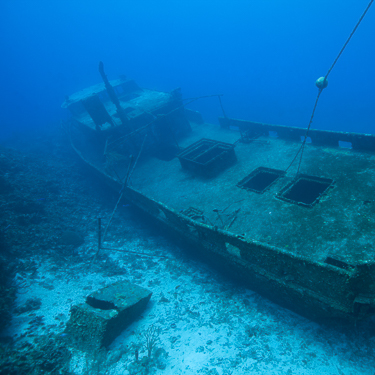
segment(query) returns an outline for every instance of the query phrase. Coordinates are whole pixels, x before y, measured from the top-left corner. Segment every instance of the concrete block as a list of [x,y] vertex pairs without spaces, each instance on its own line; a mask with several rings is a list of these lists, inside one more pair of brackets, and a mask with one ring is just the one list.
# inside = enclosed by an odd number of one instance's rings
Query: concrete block
[[70,319],[67,324],[65,332],[68,343],[77,348],[87,351],[109,346],[114,339],[142,313],[151,297],[152,292],[138,286],[125,281],[121,281],[107,286],[92,293],[86,298],[86,302],[72,306]]

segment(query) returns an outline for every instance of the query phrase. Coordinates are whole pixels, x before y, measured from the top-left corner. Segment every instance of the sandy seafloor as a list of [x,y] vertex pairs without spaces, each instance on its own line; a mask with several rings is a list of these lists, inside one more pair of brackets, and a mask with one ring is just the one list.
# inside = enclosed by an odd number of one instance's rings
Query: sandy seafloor
[[[27,335],[22,339],[31,340],[36,336],[48,332],[62,332],[68,319],[70,306],[84,301],[86,296],[93,291],[118,280],[126,280],[151,290],[153,294],[148,306],[139,319],[117,337],[106,356],[98,358],[73,350],[70,370],[76,374],[132,374],[135,357],[130,344],[151,325],[161,328],[157,347],[164,349],[167,355],[161,368],[152,367],[149,373],[164,374],[364,374],[375,374],[375,339],[360,329],[339,330],[314,323],[274,304],[256,293],[223,277],[204,263],[192,258],[165,238],[156,234],[133,232],[130,239],[108,241],[107,245],[119,249],[163,255],[169,258],[146,257],[120,252],[107,252],[113,260],[110,267],[116,266],[116,276],[106,276],[106,264],[100,261],[92,268],[87,267],[87,261],[96,251],[96,234],[94,229],[82,246],[77,249],[77,254],[67,257],[64,268],[35,258],[38,265],[38,273],[18,275],[21,287],[16,304],[21,307],[29,298],[41,298],[41,309],[15,316],[7,333],[14,336]],[[36,316],[42,316],[39,323],[31,323]],[[145,351],[141,351],[140,358],[146,355]]]
[[[106,353],[82,353],[73,348],[69,371],[74,374],[130,375],[148,373],[137,366],[132,345],[151,325],[160,329],[158,347],[164,355],[161,362],[149,368],[149,374],[321,374],[375,374],[375,319],[351,327],[339,329],[315,323],[277,305],[241,285],[226,278],[205,263],[189,254],[189,249],[182,249],[140,217],[126,204],[120,205],[109,228],[104,245],[113,248],[150,254],[154,257],[143,257],[133,253],[104,251],[90,269],[89,264],[97,248],[96,217],[102,217],[104,228],[118,199],[118,193],[111,198],[80,166],[64,141],[44,136],[32,143],[29,150],[23,145],[23,153],[3,151],[17,168],[11,176],[17,193],[14,199],[33,200],[44,198],[43,221],[25,227],[14,225],[17,218],[10,210],[6,212],[13,235],[18,237],[18,262],[23,264],[14,280],[19,287],[16,308],[22,308],[29,299],[40,298],[40,306],[31,311],[15,314],[11,325],[4,335],[12,335],[14,342],[31,341],[42,336],[49,337],[56,333],[69,343],[69,338],[63,334],[71,306],[85,301],[87,295],[104,286],[120,280],[126,280],[150,290],[153,294],[147,308],[136,322],[118,336]],[[73,253],[53,244],[64,230],[75,230],[84,233],[85,242]],[[46,181],[54,182],[60,189],[50,192],[45,190]],[[144,349],[139,355],[140,363],[147,354]]]

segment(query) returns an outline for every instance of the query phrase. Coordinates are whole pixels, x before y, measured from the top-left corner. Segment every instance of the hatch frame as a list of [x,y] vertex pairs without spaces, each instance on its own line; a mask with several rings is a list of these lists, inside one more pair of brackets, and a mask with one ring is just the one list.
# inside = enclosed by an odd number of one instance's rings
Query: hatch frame
[[[294,179],[285,186],[276,194],[276,198],[287,202],[293,204],[305,207],[311,208],[317,204],[321,199],[324,196],[334,187],[335,182],[333,179],[315,176],[304,174],[298,174]],[[288,194],[292,194],[292,189],[303,180],[306,181],[310,181],[314,183],[318,183],[326,185],[325,189],[315,197],[315,198],[311,203],[307,203],[302,201],[298,201],[286,196]]]
[[[286,172],[285,171],[272,168],[263,167],[259,167],[255,169],[248,175],[239,182],[238,182],[236,186],[243,189],[254,192],[258,194],[262,194],[271,189],[271,188],[280,178],[285,176]],[[258,176],[263,173],[272,174],[277,176],[274,180],[267,185],[261,190],[253,188],[245,185],[250,182],[250,181]]]
[[232,165],[237,161],[234,149],[236,144],[232,144],[206,138],[201,138],[201,139],[188,146],[181,152],[177,156],[183,169],[187,169],[196,174],[205,177],[214,177],[218,174]]

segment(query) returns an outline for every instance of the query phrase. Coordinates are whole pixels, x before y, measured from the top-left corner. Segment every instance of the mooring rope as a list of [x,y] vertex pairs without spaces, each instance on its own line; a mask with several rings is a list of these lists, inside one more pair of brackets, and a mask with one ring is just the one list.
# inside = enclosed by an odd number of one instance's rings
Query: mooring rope
[[112,212],[111,216],[107,225],[104,232],[102,239],[99,239],[99,242],[97,251],[94,256],[90,264],[90,266],[94,263],[101,249],[101,242],[104,242],[108,229],[112,221],[114,215],[120,202],[121,201],[126,187],[128,182],[129,174],[130,173],[133,161],[133,156],[131,155],[129,163],[126,177],[123,182],[121,192],[120,190],[120,195],[113,211]]
[[[99,233],[99,241],[98,248],[90,264],[90,268],[95,261],[101,249],[114,250],[116,249],[103,248],[101,244],[104,240],[111,222],[119,204],[122,199],[125,189],[128,184],[130,178],[135,168],[139,158],[143,150],[145,142],[147,137],[147,133],[146,133],[136,159],[132,167],[133,156],[131,158],[126,177],[122,185],[122,188],[120,192],[120,195],[111,216],[109,221],[105,229],[103,237],[101,239]],[[223,94],[215,94],[211,95],[207,95],[193,98],[182,99],[182,101],[188,101],[188,103],[182,105],[175,108],[169,112],[160,116],[166,117],[174,112],[179,110],[187,105],[192,103],[197,100],[204,98],[208,98],[218,96],[220,103],[224,116],[226,116],[221,102],[220,98]],[[120,138],[121,142],[125,138],[133,135],[139,133],[139,131],[149,128],[157,119],[156,118],[150,122],[143,127],[136,130]],[[117,147],[118,145],[112,146],[119,140],[117,140],[110,144],[106,144],[106,146],[111,147]],[[142,255],[150,256],[152,255],[143,254]]]
[[300,158],[296,175],[298,176],[303,156],[305,146],[308,135],[310,129],[320,96],[323,90],[327,84],[327,79],[333,68],[337,62],[347,45],[359,26],[374,0],[371,0],[357,23],[346,41],[340,51],[333,63],[329,69],[321,83],[321,86],[319,87],[319,91],[316,98],[314,106],[306,132],[302,144],[296,154],[292,161],[286,169],[285,172],[291,167],[296,159],[301,152]]

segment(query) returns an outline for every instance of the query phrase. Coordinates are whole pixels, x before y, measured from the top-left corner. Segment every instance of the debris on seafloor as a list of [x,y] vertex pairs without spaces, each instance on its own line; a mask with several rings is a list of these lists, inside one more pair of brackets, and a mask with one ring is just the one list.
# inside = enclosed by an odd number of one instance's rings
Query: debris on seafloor
[[87,296],[86,302],[71,307],[71,316],[65,331],[68,339],[68,344],[81,350],[88,351],[94,348],[108,347],[115,338],[128,326],[134,321],[145,308],[152,295],[152,292],[126,281],[120,281],[98,290]]

